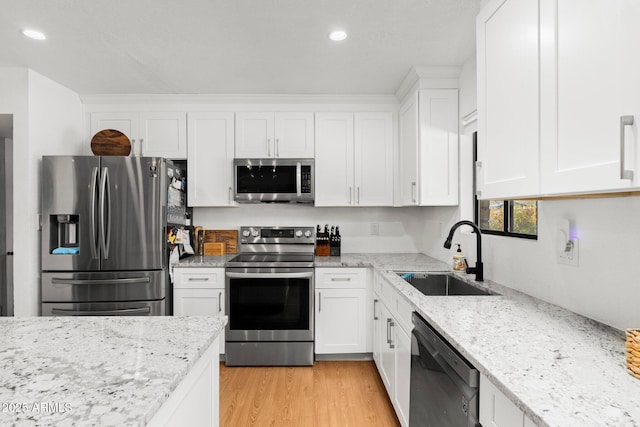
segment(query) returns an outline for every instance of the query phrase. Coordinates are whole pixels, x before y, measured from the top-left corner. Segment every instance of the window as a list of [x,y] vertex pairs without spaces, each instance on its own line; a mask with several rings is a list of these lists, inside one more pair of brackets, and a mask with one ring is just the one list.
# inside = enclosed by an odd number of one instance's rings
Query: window
[[[533,239],[537,239],[537,201],[533,200],[478,200],[474,190],[475,211],[475,222],[483,233],[526,238]],[[474,147],[474,163],[477,159],[477,133],[474,133],[473,141]],[[476,168],[473,166],[474,174],[474,188],[475,190],[475,174]]]

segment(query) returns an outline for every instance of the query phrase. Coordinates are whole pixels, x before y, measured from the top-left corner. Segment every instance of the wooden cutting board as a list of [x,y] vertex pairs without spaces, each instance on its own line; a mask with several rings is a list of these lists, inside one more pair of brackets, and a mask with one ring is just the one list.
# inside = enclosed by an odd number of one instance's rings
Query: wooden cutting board
[[204,248],[203,254],[209,256],[220,256],[225,255],[225,246],[226,246],[224,242],[212,243],[208,242],[203,244]]
[[131,143],[128,137],[120,131],[112,129],[106,129],[98,132],[94,135],[91,141],[91,149],[94,155],[101,156],[128,156],[131,151]]
[[233,254],[237,253],[238,245],[238,230],[204,230],[204,243],[206,248],[206,243],[225,243],[225,254]]

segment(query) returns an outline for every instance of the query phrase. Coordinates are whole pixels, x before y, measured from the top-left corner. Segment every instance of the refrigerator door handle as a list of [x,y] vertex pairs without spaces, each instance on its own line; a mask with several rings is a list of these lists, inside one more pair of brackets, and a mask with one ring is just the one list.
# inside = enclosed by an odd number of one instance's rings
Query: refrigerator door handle
[[101,279],[77,279],[55,278],[50,279],[52,284],[73,285],[89,285],[112,284],[132,284],[134,283],[149,284],[151,281],[150,277],[130,278]]
[[96,224],[96,209],[97,207],[96,192],[98,184],[98,174],[99,170],[98,167],[94,167],[92,170],[90,191],[91,193],[91,211],[90,215],[91,241],[91,249],[92,259],[98,259],[98,247],[97,236],[98,232]]
[[104,259],[108,259],[109,255],[110,232],[111,218],[111,203],[109,191],[109,181],[108,168],[103,167],[102,170],[100,196],[100,221],[101,241],[100,241]]
[[94,316],[124,315],[143,314],[147,314],[151,311],[149,307],[138,308],[109,310],[101,310],[97,311],[89,310],[72,310],[52,308],[52,314],[58,315],[69,316],[87,315]]

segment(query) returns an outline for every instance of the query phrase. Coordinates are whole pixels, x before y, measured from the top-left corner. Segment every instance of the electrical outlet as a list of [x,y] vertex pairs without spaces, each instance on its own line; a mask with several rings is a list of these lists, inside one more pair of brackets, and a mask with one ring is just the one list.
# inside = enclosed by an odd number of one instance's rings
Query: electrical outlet
[[579,252],[578,247],[578,238],[570,238],[566,243],[565,248],[558,253],[558,263],[573,266],[578,266],[578,256]]
[[377,223],[371,223],[371,231],[370,229],[371,235],[379,235],[379,224]]

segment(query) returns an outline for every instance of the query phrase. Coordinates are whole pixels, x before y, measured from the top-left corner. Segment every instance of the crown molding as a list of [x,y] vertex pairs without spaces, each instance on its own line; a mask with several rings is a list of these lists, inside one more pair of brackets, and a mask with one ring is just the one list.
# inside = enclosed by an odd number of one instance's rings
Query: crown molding
[[416,66],[411,68],[399,86],[395,93],[396,98],[398,102],[403,102],[408,95],[420,89],[435,88],[453,88],[457,89],[459,86],[459,76],[462,68],[455,66]]
[[287,95],[271,94],[85,94],[80,96],[82,104],[215,104],[390,104],[397,105],[397,98],[393,95],[341,95],[291,94]]

